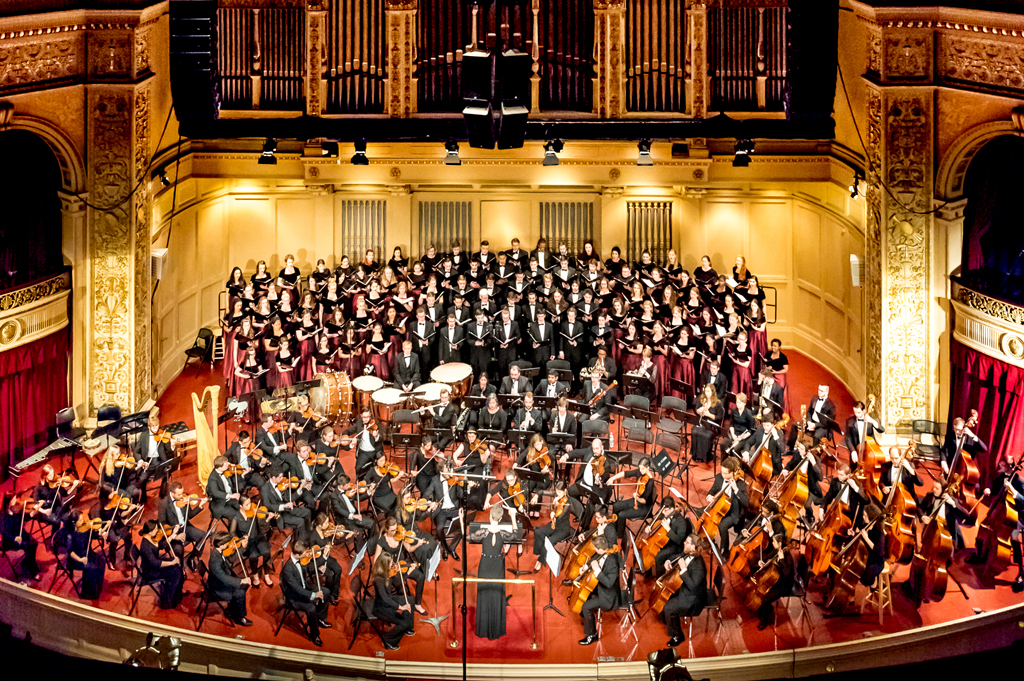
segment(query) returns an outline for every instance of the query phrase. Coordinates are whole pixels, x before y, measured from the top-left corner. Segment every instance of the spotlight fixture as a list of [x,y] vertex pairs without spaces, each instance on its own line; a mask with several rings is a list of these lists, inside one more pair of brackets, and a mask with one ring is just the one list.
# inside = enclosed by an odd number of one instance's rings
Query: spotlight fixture
[[160,183],[161,181],[162,186],[166,187],[170,185],[171,183],[167,175],[166,170],[161,172]]
[[637,166],[653,166],[654,164],[651,154],[651,141],[648,139],[643,139],[639,141],[638,146],[639,153],[637,161]]
[[748,167],[751,160],[750,155],[754,150],[754,142],[749,139],[741,139],[736,142],[735,149],[735,155],[732,163],[733,167]]
[[277,165],[277,160],[275,155],[277,148],[277,141],[273,138],[268,137],[264,143],[261,155],[258,160],[258,164],[263,165]]
[[544,146],[545,152],[542,164],[544,166],[555,166],[559,165],[559,159],[558,155],[564,147],[564,143],[559,139],[554,139],[546,142]]
[[850,197],[854,199],[858,198],[860,194],[859,189],[859,182],[863,179],[859,170],[855,175],[855,179],[854,184],[848,187],[850,193]]
[[369,161],[366,152],[366,139],[360,139],[354,142],[355,152],[351,159],[351,164],[359,166],[369,166]]
[[459,146],[458,141],[453,138],[449,138],[445,144],[446,151],[445,162],[446,165],[453,165],[457,166],[462,164],[459,154]]

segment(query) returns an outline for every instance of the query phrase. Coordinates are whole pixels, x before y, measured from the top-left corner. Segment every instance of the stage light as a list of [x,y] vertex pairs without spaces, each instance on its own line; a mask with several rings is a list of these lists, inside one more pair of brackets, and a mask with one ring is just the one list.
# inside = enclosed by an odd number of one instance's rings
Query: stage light
[[638,144],[638,150],[639,152],[637,162],[637,166],[653,166],[654,164],[651,154],[651,141],[648,139],[641,139]]
[[545,152],[542,165],[547,166],[555,166],[559,165],[559,159],[558,155],[564,147],[562,140],[554,139],[546,142],[544,146]]
[[754,142],[749,139],[737,140],[735,147],[735,155],[732,163],[733,167],[748,167],[751,160],[750,155],[754,150]]
[[860,173],[858,171],[855,176],[855,180],[853,185],[849,186],[850,196],[851,198],[856,199],[860,196],[859,188],[859,184],[862,178]]
[[351,164],[359,166],[369,166],[369,161],[366,152],[366,139],[361,139],[354,142],[355,153],[351,158]]
[[447,152],[445,159],[445,165],[461,165],[461,159],[459,155],[459,143],[453,138],[449,138],[445,144]]
[[263,165],[277,165],[277,160],[275,155],[277,148],[277,141],[273,138],[268,137],[264,143],[261,155],[258,160],[258,164]]
[[160,183],[161,181],[162,186],[166,187],[170,185],[171,183],[167,175],[166,170],[161,172]]

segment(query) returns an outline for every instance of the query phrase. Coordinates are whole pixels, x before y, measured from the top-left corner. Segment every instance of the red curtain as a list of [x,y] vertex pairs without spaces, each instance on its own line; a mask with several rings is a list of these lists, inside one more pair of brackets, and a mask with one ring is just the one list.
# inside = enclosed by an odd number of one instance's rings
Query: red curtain
[[57,411],[69,406],[68,383],[67,379],[70,342],[68,327],[28,344],[0,353],[0,479],[6,479],[9,466],[27,457],[49,443]]
[[1009,454],[1020,454],[1024,446],[1024,370],[969,348],[954,339],[951,343],[951,393],[949,423],[957,416],[967,418],[972,408],[979,411],[979,421],[976,433],[989,448],[989,453],[978,462],[982,483],[987,484],[991,481],[997,464]]

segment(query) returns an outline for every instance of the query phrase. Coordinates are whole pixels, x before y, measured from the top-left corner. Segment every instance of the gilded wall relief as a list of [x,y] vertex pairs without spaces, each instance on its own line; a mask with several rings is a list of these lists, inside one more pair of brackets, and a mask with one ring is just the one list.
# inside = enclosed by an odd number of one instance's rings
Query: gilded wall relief
[[881,304],[882,290],[882,190],[877,172],[881,167],[882,119],[882,100],[880,91],[868,87],[867,94],[867,149],[868,163],[866,199],[867,205],[867,228],[865,250],[864,280],[866,309],[864,324],[867,330],[865,353],[865,364],[867,393],[882,396],[882,308]]
[[940,78],[1005,89],[1024,90],[1024,44],[962,37],[940,33],[938,55]]
[[135,90],[134,105],[134,124],[135,174],[138,190],[133,198],[135,213],[135,229],[134,240],[129,245],[134,254],[134,356],[134,406],[139,407],[151,397],[152,364],[151,359],[151,282],[150,229],[152,210],[148,179],[150,146],[150,89],[144,85]]
[[33,84],[64,80],[80,77],[83,71],[83,38],[78,34],[48,40],[17,44],[0,44],[0,88],[10,88]]
[[931,75],[931,33],[918,33],[909,34],[886,34],[884,41],[884,53],[885,79],[928,79]]
[[387,0],[385,7],[386,21],[386,50],[388,55],[385,78],[386,88],[385,100],[387,113],[392,117],[407,117],[416,112],[415,64],[416,42],[416,15],[418,3],[416,0]]

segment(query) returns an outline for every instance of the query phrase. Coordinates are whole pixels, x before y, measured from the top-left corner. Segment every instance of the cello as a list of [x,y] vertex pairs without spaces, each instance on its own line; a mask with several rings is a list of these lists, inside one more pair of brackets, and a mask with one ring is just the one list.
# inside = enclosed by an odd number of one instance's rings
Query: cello
[[758,524],[750,532],[749,536],[736,543],[730,551],[728,565],[731,570],[744,579],[751,574],[751,566],[756,565],[757,560],[770,545],[770,537],[760,521],[760,515],[754,522]]
[[1011,534],[1016,529],[1019,517],[1014,502],[1014,491],[1007,486],[1002,487],[991,494],[992,502],[978,532],[976,544],[979,556],[983,558],[989,571],[998,572],[1011,564],[1013,560],[1011,541]]
[[[770,485],[774,472],[771,454],[766,444],[772,436],[769,432],[757,453],[747,467],[749,476],[748,485],[748,508],[751,513],[755,513],[759,511],[761,503]],[[784,414],[781,420],[772,427],[784,431],[789,421],[789,414]]]
[[[584,538],[572,550],[573,557],[571,561],[567,561],[569,579],[575,580],[580,574],[596,552],[593,543],[593,538],[597,535],[598,527],[588,532]],[[613,514],[608,519],[608,524],[614,524],[617,520],[617,515]]]
[[795,525],[798,517],[805,507],[809,496],[809,488],[808,475],[804,465],[810,456],[818,453],[827,443],[827,439],[822,438],[819,444],[806,452],[799,463],[783,477],[779,489],[777,502],[783,517]]
[[[599,571],[587,570],[585,574],[581,574],[573,583],[571,591],[568,598],[570,610],[576,614],[580,614],[584,604],[599,584]],[[604,563],[611,554],[618,553],[619,549],[618,543],[609,548],[599,561],[601,569],[603,569]]]
[[883,522],[887,539],[886,560],[892,563],[910,563],[913,557],[917,537],[916,536],[914,521],[917,516],[917,503],[901,481],[904,463],[914,450],[915,444],[912,440],[907,450],[900,458],[898,462],[893,462],[891,487],[885,506],[885,518]]
[[847,543],[835,557],[841,562],[834,566],[837,571],[832,587],[825,600],[825,608],[839,612],[844,612],[854,600],[857,585],[860,581],[866,569],[869,556],[869,549],[866,539],[867,532],[884,516],[880,515],[869,523],[851,539]]
[[[719,532],[719,525],[729,513],[732,505],[732,496],[725,493],[730,488],[730,484],[723,481],[722,488],[705,508],[694,528],[693,533],[698,536],[717,536]],[[737,485],[741,474],[737,473],[732,482]]]
[[778,553],[770,557],[754,574],[751,578],[751,586],[744,599],[744,605],[750,610],[756,612],[761,606],[771,590],[782,577],[782,572],[778,566],[782,556]]
[[909,588],[917,602],[931,601],[938,602],[945,596],[949,578],[947,566],[954,549],[953,539],[944,516],[939,513],[943,506],[942,497],[955,492],[960,483],[959,478],[955,478],[947,486],[936,502],[932,513],[924,519],[919,552],[915,552],[910,567]]
[[847,514],[850,505],[842,500],[841,495],[836,495],[828,507],[820,522],[812,530],[806,545],[806,556],[809,574],[820,576],[827,572],[832,563],[836,539],[847,535],[852,527],[852,521]]
[[663,506],[653,520],[645,529],[637,541],[637,545],[641,558],[644,571],[650,570],[654,566],[656,555],[668,544],[668,529],[663,525],[665,506]]

